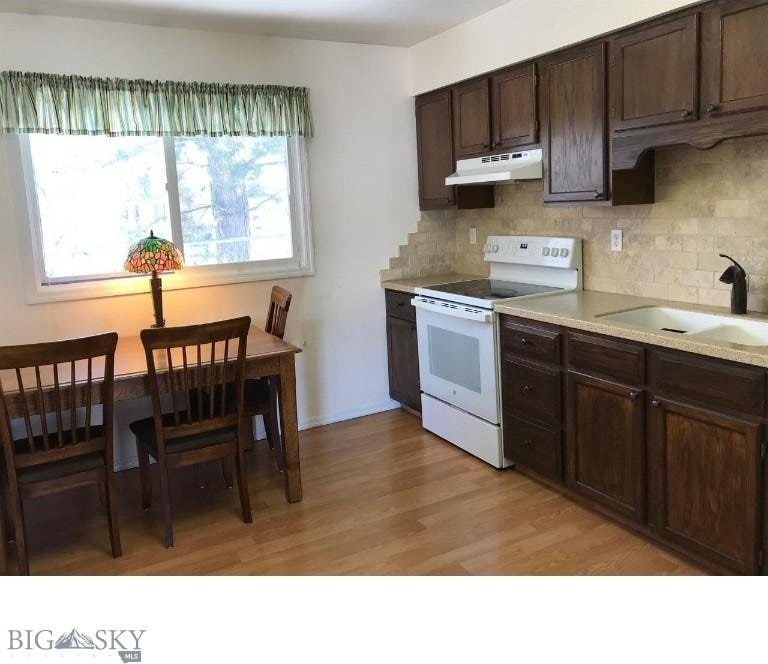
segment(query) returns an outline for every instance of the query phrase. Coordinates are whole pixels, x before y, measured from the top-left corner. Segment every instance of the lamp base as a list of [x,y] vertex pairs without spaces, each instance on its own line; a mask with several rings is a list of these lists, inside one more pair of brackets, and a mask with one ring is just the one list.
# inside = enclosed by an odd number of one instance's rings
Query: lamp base
[[163,317],[162,288],[162,279],[157,276],[157,272],[153,271],[151,281],[151,288],[155,323],[151,326],[154,328],[158,328],[165,327],[165,321]]

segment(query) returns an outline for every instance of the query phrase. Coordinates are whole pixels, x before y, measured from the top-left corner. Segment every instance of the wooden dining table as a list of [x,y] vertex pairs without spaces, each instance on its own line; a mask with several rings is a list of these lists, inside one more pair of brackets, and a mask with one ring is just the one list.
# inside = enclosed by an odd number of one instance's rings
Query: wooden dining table
[[[299,502],[302,497],[296,394],[295,356],[302,351],[297,347],[254,326],[250,329],[247,340],[245,378],[273,377],[278,383],[280,407],[280,423],[284,448],[284,474],[286,499],[290,502]],[[145,352],[139,336],[119,336],[115,357],[114,402],[150,396]],[[16,381],[10,377],[2,377],[2,385],[6,398],[11,419],[24,417],[24,409]],[[97,384],[103,375],[103,364],[93,363],[93,382]],[[53,383],[43,379],[43,390],[49,392],[53,389]],[[168,390],[168,381],[159,380],[161,389]],[[162,364],[158,363],[158,377],[163,375]]]

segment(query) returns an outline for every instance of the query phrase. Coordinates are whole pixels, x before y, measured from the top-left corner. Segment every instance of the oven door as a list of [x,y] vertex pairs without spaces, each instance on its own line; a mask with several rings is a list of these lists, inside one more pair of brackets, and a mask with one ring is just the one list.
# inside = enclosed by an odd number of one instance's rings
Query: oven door
[[417,295],[412,301],[416,308],[421,389],[425,393],[477,416],[493,424],[499,424],[498,377],[495,343],[495,329],[493,312]]

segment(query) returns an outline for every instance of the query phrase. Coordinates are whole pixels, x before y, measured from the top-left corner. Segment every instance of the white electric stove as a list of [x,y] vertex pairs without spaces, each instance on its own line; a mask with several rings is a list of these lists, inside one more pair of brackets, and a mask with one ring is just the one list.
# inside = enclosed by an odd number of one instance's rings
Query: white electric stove
[[514,299],[540,297],[582,289],[582,247],[580,239],[519,236],[491,236],[485,246],[485,261],[489,264],[490,278],[444,284],[427,288],[418,288],[412,302],[416,306],[422,405],[422,421],[425,428],[498,468],[509,467],[513,462],[504,457],[501,433],[501,414],[497,317],[493,310],[494,304]]

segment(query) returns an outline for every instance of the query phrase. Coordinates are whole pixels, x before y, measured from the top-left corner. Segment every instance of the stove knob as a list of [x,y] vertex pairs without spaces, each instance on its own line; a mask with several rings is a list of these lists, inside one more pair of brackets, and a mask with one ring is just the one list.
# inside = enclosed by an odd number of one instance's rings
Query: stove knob
[[559,253],[560,253],[558,248],[552,248],[551,251],[551,256],[554,257],[558,257]]
[[500,248],[498,244],[494,244],[492,248],[493,253],[498,253]]
[[549,256],[550,254],[550,249],[549,247],[546,247],[542,248],[542,255],[545,256]]
[[560,256],[564,258],[568,257],[569,253],[569,250],[565,248],[562,248],[560,252]]

